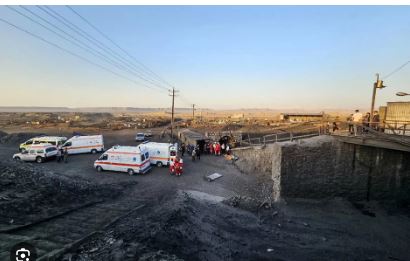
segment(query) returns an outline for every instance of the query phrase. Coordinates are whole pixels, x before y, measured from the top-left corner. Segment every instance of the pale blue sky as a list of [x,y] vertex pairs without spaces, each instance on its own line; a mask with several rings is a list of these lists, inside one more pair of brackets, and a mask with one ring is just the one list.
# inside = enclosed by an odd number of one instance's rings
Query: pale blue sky
[[[197,6],[193,7],[177,6],[79,6],[74,8],[133,55],[158,74],[176,86],[188,101],[209,108],[297,108],[314,110],[330,108],[352,109],[369,107],[372,83],[376,73],[386,74],[410,59],[410,7],[333,6],[329,7],[307,6],[226,6]],[[12,28],[0,22],[0,87],[2,91],[0,105],[13,106],[106,106],[169,107],[170,99],[167,94],[136,85],[89,64]],[[99,63],[104,62],[68,43],[1,5],[0,17],[25,28]],[[387,101],[406,100],[393,95],[398,91],[410,91],[410,65],[386,81],[387,88],[378,93],[378,105]],[[100,36],[65,7],[50,7],[96,37]],[[54,21],[35,6],[29,9]],[[188,106],[185,101],[177,99],[177,107]],[[69,31],[55,21],[53,23]]]

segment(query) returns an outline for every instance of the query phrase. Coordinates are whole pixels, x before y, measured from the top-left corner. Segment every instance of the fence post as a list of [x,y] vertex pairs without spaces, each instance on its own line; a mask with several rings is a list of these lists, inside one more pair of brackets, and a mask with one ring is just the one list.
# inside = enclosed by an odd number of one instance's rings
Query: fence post
[[294,133],[290,132],[290,141],[294,140],[293,139],[293,134]]
[[278,140],[278,136],[279,135],[275,134],[275,142],[279,141]]

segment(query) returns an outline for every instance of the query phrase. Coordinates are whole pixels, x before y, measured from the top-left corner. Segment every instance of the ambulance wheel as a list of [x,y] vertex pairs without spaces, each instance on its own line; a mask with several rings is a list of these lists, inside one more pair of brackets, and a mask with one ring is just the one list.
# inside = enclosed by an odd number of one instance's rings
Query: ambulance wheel
[[39,156],[36,158],[36,162],[38,163],[42,163],[43,162],[43,158]]
[[133,169],[128,169],[127,172],[130,176],[134,175],[135,173]]
[[96,154],[97,152],[97,150],[96,149],[92,149],[91,152],[92,154]]
[[156,167],[162,167],[163,165],[164,164],[160,161],[158,161],[156,165],[158,166]]
[[96,169],[98,172],[102,172],[103,170],[104,169],[100,166],[97,166]]
[[13,159],[16,161],[20,161],[21,160],[20,157],[18,157],[18,156]]

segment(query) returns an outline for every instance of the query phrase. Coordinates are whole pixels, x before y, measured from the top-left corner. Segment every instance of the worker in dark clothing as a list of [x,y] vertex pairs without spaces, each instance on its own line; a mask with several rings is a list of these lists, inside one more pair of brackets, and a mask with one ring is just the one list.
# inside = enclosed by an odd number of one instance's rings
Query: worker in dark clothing
[[68,151],[67,147],[65,148],[64,149],[63,157],[64,159],[64,163],[67,163],[68,161]]
[[62,159],[63,150],[62,149],[58,149],[57,152],[57,156],[56,156],[58,164],[59,163],[60,163]]
[[333,122],[333,133],[338,130],[339,130],[339,128],[337,124],[337,122]]
[[181,145],[181,156],[183,157],[184,156],[186,147],[184,143]]
[[195,149],[197,159],[200,160],[200,154],[201,154],[199,146],[198,145]]
[[379,116],[378,111],[374,111],[373,117],[372,120],[372,125],[371,127],[375,130],[379,130],[380,118],[380,114]]

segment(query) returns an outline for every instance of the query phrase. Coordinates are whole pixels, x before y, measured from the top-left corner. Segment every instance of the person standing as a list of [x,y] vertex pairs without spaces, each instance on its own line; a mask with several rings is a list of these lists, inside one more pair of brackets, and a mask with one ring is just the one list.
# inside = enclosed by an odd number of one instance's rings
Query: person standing
[[363,132],[367,132],[366,133],[368,132],[368,128],[370,127],[370,114],[368,111],[365,116],[363,118]]
[[226,154],[229,155],[230,155],[230,148],[228,143],[226,146]]
[[350,114],[350,115],[347,119],[349,130],[349,132],[351,135],[354,134],[353,118],[353,114]]
[[333,125],[333,129],[332,127],[333,133],[337,131],[338,129],[339,131],[339,128],[336,122],[334,120]]
[[63,149],[59,148],[57,150],[57,157],[56,155],[57,159],[57,162],[60,163],[62,159],[62,150]]
[[199,146],[197,146],[196,149],[196,156],[199,161],[200,159],[201,152]]
[[64,149],[63,158],[64,156],[64,163],[67,163],[68,161],[68,150],[66,146]]
[[360,110],[355,110],[355,112],[352,116],[353,126],[354,131],[354,135],[357,136],[358,132],[358,128],[362,121],[363,115],[363,114],[358,111]]
[[212,142],[210,143],[209,144],[209,149],[211,156],[214,152],[214,147]]
[[185,149],[186,147],[184,143],[181,145],[181,156],[183,157],[185,153]]
[[378,111],[374,111],[373,117],[372,120],[372,125],[371,127],[375,130],[379,130],[380,118],[380,114],[379,116]]
[[196,153],[195,149],[193,149],[191,154],[192,158],[193,163],[194,162],[196,157]]
[[225,151],[225,145],[223,142],[221,145],[221,150],[223,154]]

